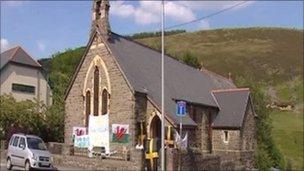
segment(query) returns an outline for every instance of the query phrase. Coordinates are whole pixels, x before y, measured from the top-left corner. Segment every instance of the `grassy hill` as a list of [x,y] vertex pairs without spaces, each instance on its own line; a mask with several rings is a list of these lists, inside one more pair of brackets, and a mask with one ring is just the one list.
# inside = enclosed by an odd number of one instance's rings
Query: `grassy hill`
[[[191,53],[205,68],[227,77],[229,72],[235,80],[242,78],[255,83],[267,93],[271,97],[271,101],[277,101],[290,102],[296,106],[290,111],[273,110],[270,114],[273,122],[273,136],[276,143],[285,156],[286,161],[292,164],[293,168],[298,170],[303,169],[303,83],[302,75],[303,73],[303,31],[291,29],[271,28],[243,28],[241,29],[226,29],[210,30],[194,32],[182,32],[179,34],[171,34],[165,37],[165,47],[166,53],[180,60],[187,54]],[[43,60],[43,64],[51,74],[50,78],[53,86],[58,95],[62,95],[84,50],[83,47],[53,55],[51,60]],[[161,46],[159,34],[153,34],[153,37],[138,39],[138,35],[136,41],[137,41],[159,50]]]
[[[303,62],[302,53],[303,55],[303,31],[277,28],[249,28],[245,29],[226,29],[210,30],[178,34],[165,37],[165,45],[166,53],[178,58],[188,51],[195,55],[202,62],[204,67],[228,77],[228,72],[232,72],[232,76],[249,76],[261,83],[265,82],[273,84],[293,79],[296,76],[303,72],[302,66]],[[153,37],[151,38],[137,39],[137,41],[152,47],[156,49],[160,49],[160,37]]]

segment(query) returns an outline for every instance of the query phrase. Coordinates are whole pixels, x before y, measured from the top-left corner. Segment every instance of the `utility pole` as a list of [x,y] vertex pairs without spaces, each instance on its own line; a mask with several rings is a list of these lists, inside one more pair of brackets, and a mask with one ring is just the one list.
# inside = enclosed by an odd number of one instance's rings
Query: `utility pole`
[[161,22],[162,28],[161,35],[162,43],[161,66],[161,87],[162,87],[161,90],[162,95],[161,102],[161,114],[162,112],[161,119],[161,170],[164,171],[165,169],[165,112],[164,107],[165,109],[164,100],[165,97],[164,92],[164,0],[162,0],[162,5],[161,3],[162,9],[162,13]]

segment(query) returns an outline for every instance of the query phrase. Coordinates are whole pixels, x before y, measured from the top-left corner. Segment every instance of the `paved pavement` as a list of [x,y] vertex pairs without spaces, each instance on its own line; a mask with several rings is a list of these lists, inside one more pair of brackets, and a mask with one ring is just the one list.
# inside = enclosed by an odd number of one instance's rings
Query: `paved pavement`
[[[58,171],[72,171],[79,170],[79,168],[74,168],[66,167],[56,166],[58,167],[54,166],[56,167]],[[7,171],[6,166],[6,165],[5,161],[1,161],[0,166],[0,171]],[[23,171],[25,169],[23,168],[14,166],[12,169],[13,170],[19,171]]]

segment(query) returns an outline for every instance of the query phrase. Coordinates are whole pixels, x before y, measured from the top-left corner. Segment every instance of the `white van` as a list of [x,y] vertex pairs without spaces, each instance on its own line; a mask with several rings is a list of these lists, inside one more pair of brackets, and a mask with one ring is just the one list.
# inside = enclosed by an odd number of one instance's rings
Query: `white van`
[[32,168],[37,169],[48,170],[52,170],[54,169],[52,165],[52,158],[50,153],[47,149],[42,139],[37,136],[32,135],[18,134],[14,134],[11,138],[9,142],[7,154],[7,170],[11,170],[13,166],[25,167],[25,170],[31,170]]

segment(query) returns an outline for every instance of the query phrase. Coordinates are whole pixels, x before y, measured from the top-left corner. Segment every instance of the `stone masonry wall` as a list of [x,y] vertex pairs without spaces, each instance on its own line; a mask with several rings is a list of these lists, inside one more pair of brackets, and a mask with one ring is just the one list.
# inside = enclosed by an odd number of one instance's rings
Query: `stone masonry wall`
[[207,154],[200,152],[196,152],[189,149],[186,151],[181,151],[181,152],[176,149],[167,149],[166,152],[166,162],[167,170],[178,170],[179,166],[179,155],[181,155],[181,158],[182,166],[181,170],[197,171],[200,170],[204,171],[215,170],[219,171],[220,170],[226,171],[227,170],[235,170],[235,164],[232,162],[222,162],[221,157],[217,155],[211,154]]
[[[192,107],[195,108],[196,113],[195,118],[192,119],[197,123],[197,127],[195,129],[191,129],[187,130],[189,133],[189,146],[191,147],[195,147],[201,149],[202,152],[206,153],[210,153],[209,137],[208,132],[208,127],[209,121],[208,116],[210,112],[211,116],[211,120],[215,116],[217,112],[214,110],[210,108],[204,106],[199,106],[197,105]],[[212,131],[211,129],[211,133],[212,135]]]
[[[245,112],[244,122],[241,130],[234,130],[214,129],[213,132],[212,142],[213,144],[213,150],[214,154],[219,154],[224,161],[234,161],[238,165],[242,165],[246,169],[251,171],[254,167],[254,150],[256,149],[257,141],[257,131],[255,119],[250,103],[246,108],[246,114]],[[224,142],[224,131],[228,131],[228,142]]]
[[[99,98],[100,104],[99,110],[101,111],[101,96],[102,90],[105,86],[110,94],[109,105],[109,112],[110,144],[110,149],[114,150],[122,148],[122,146],[131,147],[135,144],[135,136],[133,131],[131,131],[135,129],[135,121],[134,114],[135,100],[133,94],[128,86],[128,85],[114,59],[109,52],[106,47],[97,36],[96,36],[90,49],[86,55],[83,63],[78,73],[66,100],[65,110],[66,114],[65,119],[65,143],[70,144],[72,143],[72,128],[75,126],[85,126],[85,114],[84,109],[85,105],[84,96],[84,89],[92,87],[91,83],[90,73],[86,85],[84,85],[85,79],[91,63],[94,59],[98,55],[103,62],[106,67],[106,71],[102,66],[99,66],[100,76],[100,94]],[[130,133],[131,135],[130,142],[126,144],[111,143],[111,125],[115,123],[116,124],[129,124]],[[93,90],[91,90],[92,101],[91,106],[92,106],[91,111],[93,111]],[[109,80],[106,79],[106,73],[109,77]]]
[[246,169],[251,170],[254,166],[254,152],[257,146],[257,132],[255,116],[254,116],[252,108],[250,104],[250,102],[247,106],[246,112],[244,120],[243,128],[241,132],[241,148],[242,152],[241,157],[242,164],[244,165]]
[[131,170],[133,171],[138,170],[143,170],[142,157],[142,152],[137,150],[138,151],[131,151],[131,156],[135,156],[129,160],[131,161],[119,160],[108,159],[92,158],[75,156],[61,155],[53,155],[54,159],[54,165],[63,167],[78,168],[78,170]]

